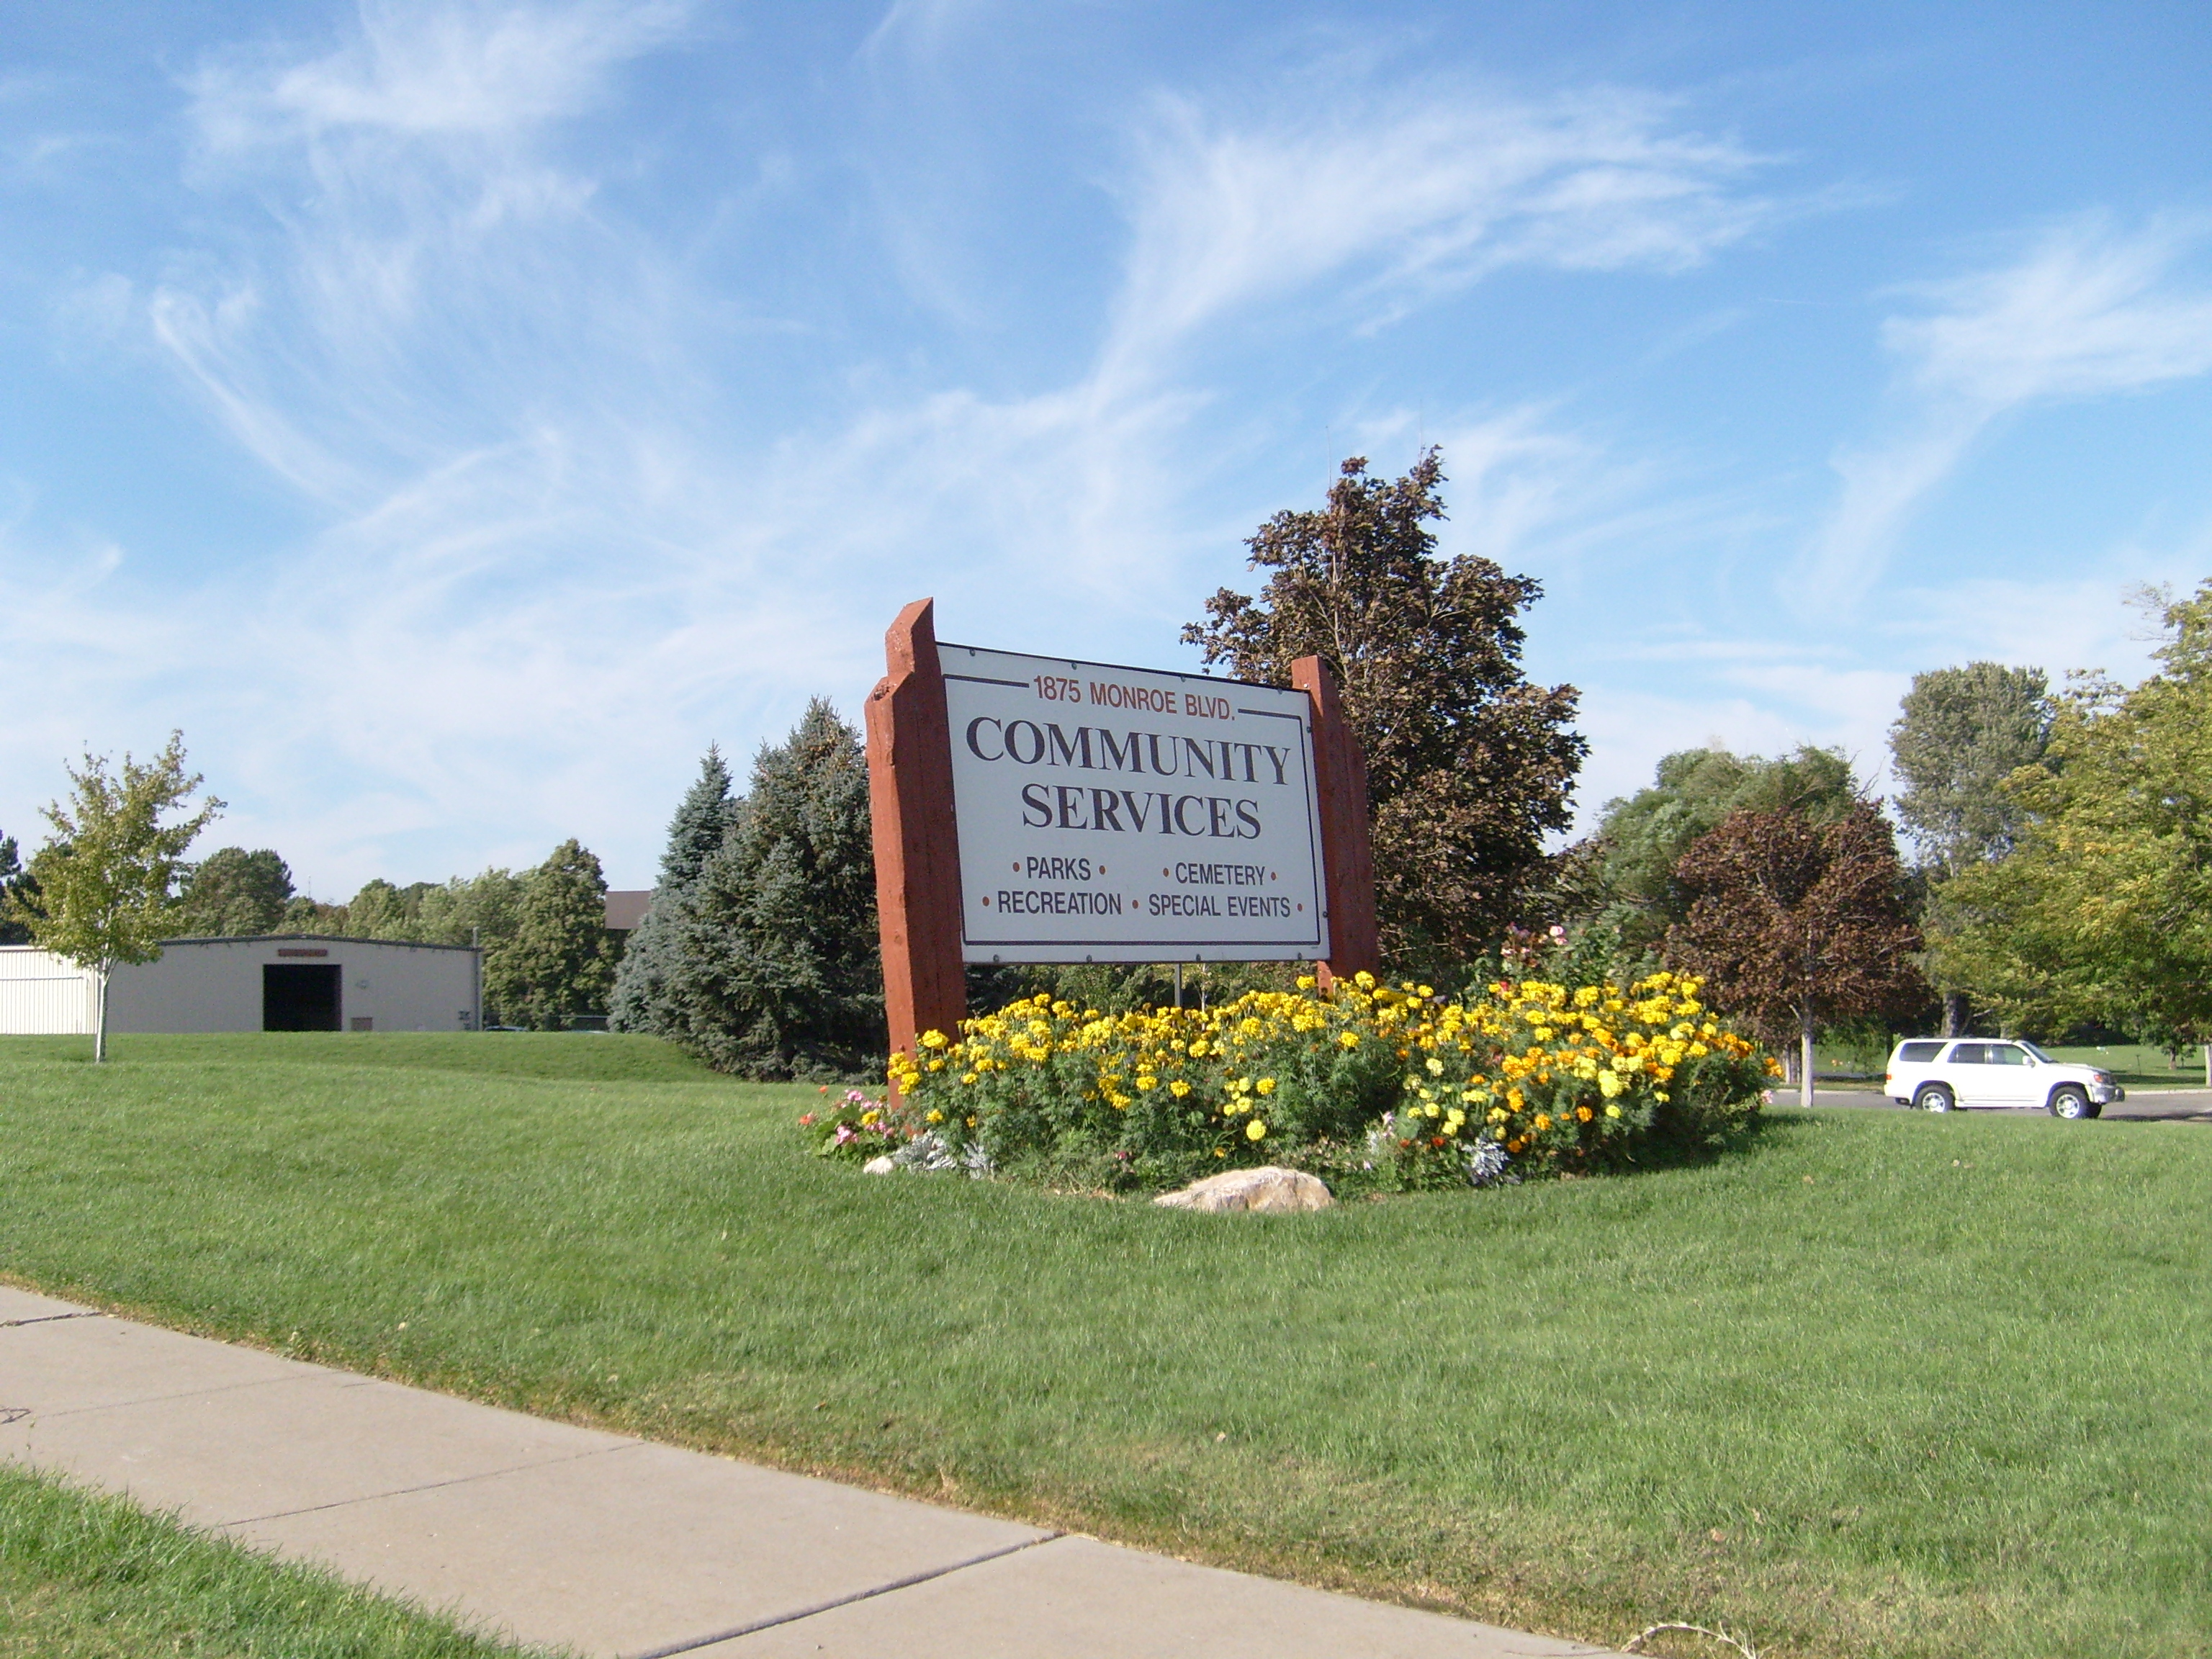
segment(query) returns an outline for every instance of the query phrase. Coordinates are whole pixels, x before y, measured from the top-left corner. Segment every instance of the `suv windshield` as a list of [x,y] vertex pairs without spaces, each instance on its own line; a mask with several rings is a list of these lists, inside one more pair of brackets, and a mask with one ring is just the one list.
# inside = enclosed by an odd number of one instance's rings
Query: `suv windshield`
[[2048,1064],[2057,1064],[2051,1056],[2033,1043],[2022,1039],[2017,1041],[2019,1046],[2042,1063]]

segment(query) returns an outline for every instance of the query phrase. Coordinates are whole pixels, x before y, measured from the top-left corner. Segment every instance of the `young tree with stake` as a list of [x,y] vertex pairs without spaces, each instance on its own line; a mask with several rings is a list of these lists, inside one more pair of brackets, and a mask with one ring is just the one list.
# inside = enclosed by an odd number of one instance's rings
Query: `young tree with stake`
[[190,844],[224,805],[210,795],[181,821],[163,820],[185,809],[204,779],[185,772],[181,732],[173,732],[165,750],[143,765],[125,754],[118,774],[111,776],[108,758],[85,754],[81,769],[67,768],[73,788],[69,803],[52,802],[43,811],[53,834],[30,864],[39,890],[34,908],[11,896],[10,902],[40,947],[68,958],[96,975],[95,1062],[106,1059],[109,976],[118,963],[154,961],[175,924],[175,897]]

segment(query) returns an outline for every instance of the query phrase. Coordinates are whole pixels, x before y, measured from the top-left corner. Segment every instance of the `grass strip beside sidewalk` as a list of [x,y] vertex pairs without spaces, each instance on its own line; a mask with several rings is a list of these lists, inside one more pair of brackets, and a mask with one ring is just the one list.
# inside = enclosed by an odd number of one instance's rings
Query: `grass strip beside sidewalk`
[[1747,1155],[1706,1167],[1349,1206],[1303,1218],[1202,1217],[958,1178],[868,1178],[807,1157],[792,1122],[813,1091],[737,1085],[618,1037],[125,1038],[100,1072],[35,1039],[0,1043],[0,1268],[48,1292],[505,1405],[839,1476],[1229,1565],[1607,1643],[1665,1617],[1747,1629],[1771,1656],[2212,1655],[2212,1412],[2203,1389],[2212,1337],[2200,1276],[2212,1249],[2212,1139],[2194,1125],[1842,1111],[1778,1115]]
[[0,1656],[9,1659],[133,1659],[185,1656],[194,1659],[519,1659],[526,1651],[472,1632],[447,1620],[344,1583],[329,1572],[289,1564],[143,1510],[123,1498],[89,1492],[49,1477],[0,1463]]

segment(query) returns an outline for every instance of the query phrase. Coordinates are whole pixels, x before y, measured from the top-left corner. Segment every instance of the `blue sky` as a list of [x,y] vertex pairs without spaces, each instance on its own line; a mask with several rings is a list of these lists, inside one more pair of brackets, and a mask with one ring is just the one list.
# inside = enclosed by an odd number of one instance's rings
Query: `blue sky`
[[667,816],[709,739],[743,757],[824,693],[856,719],[897,605],[932,592],[948,638],[1113,660],[1191,665],[1176,635],[1215,586],[1243,581],[1242,538],[1276,508],[1315,503],[1345,454],[1395,473],[1434,441],[1450,476],[1446,551],[1481,551],[1547,586],[1528,621],[1531,673],[1583,688],[1586,814],[1682,745],[1840,744],[1878,773],[1885,727],[1912,672],[1978,657],[2139,674],[2147,649],[2129,589],[2212,575],[2212,31],[2202,5],[1192,4],[808,3],[22,3],[0,9],[0,828],[27,839],[76,749],[152,750],[175,726],[230,810],[207,844],[275,845],[319,895],[536,860],[571,833],[601,853],[615,885],[649,884]]

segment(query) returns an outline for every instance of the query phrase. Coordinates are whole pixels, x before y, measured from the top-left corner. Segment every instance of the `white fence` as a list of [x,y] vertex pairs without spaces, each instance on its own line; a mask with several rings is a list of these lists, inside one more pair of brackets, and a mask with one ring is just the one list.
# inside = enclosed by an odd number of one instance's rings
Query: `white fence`
[[0,1035],[88,1035],[96,1023],[96,977],[64,958],[28,946],[0,946]]

